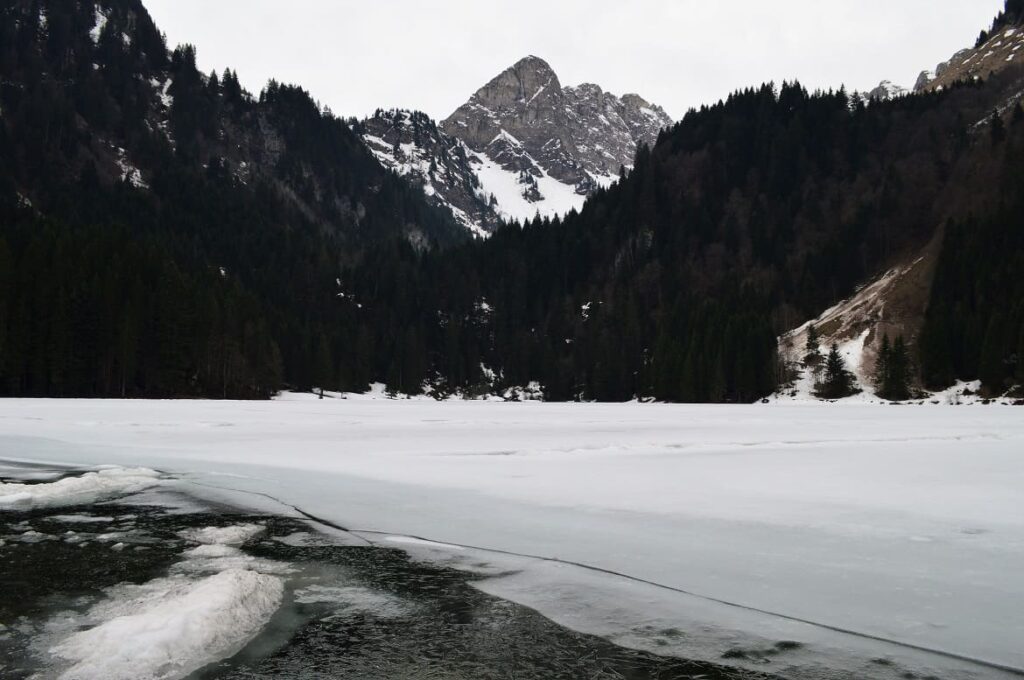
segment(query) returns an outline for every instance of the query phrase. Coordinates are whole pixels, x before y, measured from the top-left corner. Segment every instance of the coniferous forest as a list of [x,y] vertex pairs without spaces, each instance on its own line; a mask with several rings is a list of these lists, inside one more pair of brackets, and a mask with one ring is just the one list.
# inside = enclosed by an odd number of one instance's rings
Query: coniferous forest
[[650,148],[642,147],[631,171],[566,218],[504,227],[486,242],[472,241],[450,216],[427,203],[420,189],[381,168],[349,127],[300,88],[272,82],[257,96],[243,91],[234,72],[201,74],[191,46],[170,50],[138,0],[116,0],[99,35],[92,35],[97,9],[91,1],[14,0],[0,8],[0,395],[34,396],[263,398],[284,387],[361,391],[376,381],[396,392],[480,392],[539,383],[548,399],[750,402],[771,393],[784,378],[776,339],[941,234],[943,239],[927,320],[912,362],[928,388],[979,377],[993,391],[1024,381],[1023,224],[1020,196],[1024,153],[1024,111],[1001,108],[1021,74],[1011,69],[980,82],[870,105],[845,91],[809,92],[797,83],[765,84],[688,114]]

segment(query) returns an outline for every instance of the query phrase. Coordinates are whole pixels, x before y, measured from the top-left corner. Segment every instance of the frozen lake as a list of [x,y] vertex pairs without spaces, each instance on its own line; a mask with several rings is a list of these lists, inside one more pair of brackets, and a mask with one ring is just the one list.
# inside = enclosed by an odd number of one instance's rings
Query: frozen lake
[[[1010,677],[1024,662],[1024,411],[1014,407],[825,405],[727,406],[612,405],[291,399],[267,403],[197,402],[0,401],[0,458],[88,466],[143,466],[176,478],[196,494],[263,512],[303,513],[404,549],[416,559],[468,571],[485,560],[497,570],[473,585],[486,593],[532,607],[561,625],[640,650],[773,671],[788,677],[873,677]],[[1,488],[0,508],[51,507],[60,491]],[[114,478],[75,490],[83,496],[142,491],[146,480]],[[790,640],[800,645],[783,655],[765,651]],[[669,640],[655,632],[681,631]]]

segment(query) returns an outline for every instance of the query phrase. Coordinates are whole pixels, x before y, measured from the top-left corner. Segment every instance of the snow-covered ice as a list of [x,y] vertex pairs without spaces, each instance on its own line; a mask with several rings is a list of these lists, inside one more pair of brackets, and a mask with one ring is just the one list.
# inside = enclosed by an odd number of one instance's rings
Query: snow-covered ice
[[182,537],[197,543],[211,545],[237,546],[242,544],[266,530],[263,526],[255,524],[245,524],[226,527],[208,527],[197,530],[187,530],[182,533]]
[[[679,654],[699,656],[781,635],[807,644],[801,654],[842,646],[850,658],[900,658],[916,670],[969,663],[913,650],[915,646],[1006,667],[1024,668],[1024,580],[1024,412],[1013,407],[932,405],[899,407],[786,403],[775,406],[682,406],[292,399],[274,402],[0,401],[0,454],[85,465],[144,465],[178,474],[200,494],[214,486],[240,500],[263,493],[380,543],[424,554],[496,564],[495,573],[510,559],[522,573],[482,582],[481,587],[522,602],[574,627],[642,647],[645,617],[666,628],[701,630]],[[999,677],[991,667],[944,677]],[[491,551],[562,560],[542,562]],[[397,544],[387,536],[420,537]],[[830,628],[856,633],[845,638]]]
[[47,521],[59,522],[66,524],[81,524],[104,523],[110,523],[115,521],[115,517],[85,515],[54,515],[46,518]]
[[[189,533],[185,539],[202,544],[183,553],[183,559],[172,567],[170,575],[139,584],[124,583],[108,589],[103,599],[82,615],[70,614],[51,620],[48,653],[66,663],[59,676],[64,680],[167,680],[185,677],[210,663],[231,656],[257,635],[281,604],[285,585],[279,575],[293,571],[286,564],[250,557],[234,547],[261,532],[264,527],[248,524],[226,527],[209,527]],[[115,543],[112,550],[124,550],[125,543]]]
[[31,484],[13,483],[0,483],[0,510],[29,510],[39,508],[49,508],[93,503],[99,500],[133,493],[159,484],[158,474],[151,470],[139,468],[109,468],[77,476],[69,477],[50,483]]
[[181,577],[167,577],[139,585],[119,585],[107,600],[96,606],[88,616],[99,624],[69,636],[51,649],[52,654],[73,664],[60,677],[69,680],[159,680],[184,677],[210,663],[231,655],[258,633],[282,601],[283,585],[279,578],[246,570],[231,569],[198,581]]

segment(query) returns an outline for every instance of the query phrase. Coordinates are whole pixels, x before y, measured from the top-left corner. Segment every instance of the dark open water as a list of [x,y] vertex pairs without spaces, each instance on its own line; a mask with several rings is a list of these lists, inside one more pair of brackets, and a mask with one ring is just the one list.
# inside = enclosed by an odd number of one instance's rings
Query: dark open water
[[[529,609],[482,593],[471,586],[474,575],[412,561],[403,551],[378,547],[353,547],[280,539],[312,530],[307,522],[279,517],[232,514],[230,509],[176,514],[158,508],[111,504],[46,511],[0,513],[0,677],[9,680],[54,676],[53,660],[39,644],[47,621],[59,611],[84,611],[104,597],[103,589],[123,582],[140,583],[164,576],[190,544],[178,536],[184,529],[254,522],[266,525],[266,532],[243,546],[247,554],[289,564],[297,573],[286,577],[285,602],[257,638],[232,657],[195,673],[195,680],[275,678],[441,679],[450,680],[515,679],[667,680],[687,678],[709,680],[768,678],[760,674],[633,651],[562,628]],[[301,594],[310,583],[340,588],[343,598],[315,603]],[[63,514],[114,517],[113,521],[95,525],[52,519]],[[121,532],[123,547],[114,551],[111,538],[100,539],[97,532]],[[680,635],[679,631],[661,631],[664,636]]]

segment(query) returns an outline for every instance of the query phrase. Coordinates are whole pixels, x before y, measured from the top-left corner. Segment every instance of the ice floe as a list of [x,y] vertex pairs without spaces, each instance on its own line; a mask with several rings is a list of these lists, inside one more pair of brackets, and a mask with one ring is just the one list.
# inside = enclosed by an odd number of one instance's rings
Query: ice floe
[[0,510],[16,510],[21,511],[42,508],[63,507],[91,503],[140,491],[160,483],[158,472],[142,468],[122,468],[118,467],[89,472],[79,476],[67,477],[54,482],[36,484],[0,483]]

